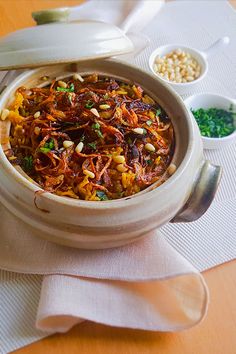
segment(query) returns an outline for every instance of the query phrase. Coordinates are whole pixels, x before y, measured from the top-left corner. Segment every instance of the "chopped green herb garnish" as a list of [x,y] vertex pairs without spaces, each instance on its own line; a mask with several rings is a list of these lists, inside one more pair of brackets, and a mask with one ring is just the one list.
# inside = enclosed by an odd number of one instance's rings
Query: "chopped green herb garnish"
[[99,123],[95,123],[92,125],[92,129],[96,130],[99,129],[100,129],[100,124]]
[[67,88],[59,87],[58,85],[57,90],[57,91],[64,92],[74,92],[74,85],[75,84],[71,83],[69,88]]
[[55,140],[51,139],[45,143],[43,147],[40,147],[40,151],[44,153],[47,153],[54,149],[54,141]]
[[147,134],[147,131],[144,127],[143,129],[143,133],[144,135]]
[[150,126],[153,124],[152,120],[147,120],[146,123],[149,127]]
[[161,109],[157,109],[156,114],[156,116],[159,116],[161,113]]
[[197,110],[191,110],[197,122],[202,136],[209,137],[216,137],[218,138],[226,136],[234,132],[235,128],[234,123],[234,114],[236,114],[231,111],[227,111],[222,109],[214,108],[205,109],[201,108]]
[[86,144],[93,149],[96,150],[96,143],[94,142]]
[[26,171],[27,172],[32,170],[33,166],[33,157],[31,156],[26,156],[25,158],[24,156],[23,163],[23,167],[24,171]]
[[109,200],[106,194],[104,194],[106,193],[102,191],[98,191],[96,192],[97,198],[98,196],[101,201]]
[[45,147],[47,147],[51,149],[51,151],[54,147],[54,141],[55,140],[51,139],[49,141],[45,143]]
[[109,99],[109,94],[107,92],[103,97],[105,100],[108,99]]
[[152,164],[152,160],[150,159],[146,161],[148,165],[151,165]]
[[97,122],[92,125],[92,129],[94,129],[96,133],[98,136],[98,137],[103,138],[103,135],[101,131],[100,130],[100,124]]
[[93,102],[89,100],[90,101],[87,101],[86,105],[85,103],[85,108],[90,109],[94,106],[94,102]]
[[43,147],[40,147],[40,151],[43,153],[47,153],[51,151],[51,149]]
[[96,130],[96,135],[97,133],[98,137],[103,138],[103,135],[101,131],[100,130]]

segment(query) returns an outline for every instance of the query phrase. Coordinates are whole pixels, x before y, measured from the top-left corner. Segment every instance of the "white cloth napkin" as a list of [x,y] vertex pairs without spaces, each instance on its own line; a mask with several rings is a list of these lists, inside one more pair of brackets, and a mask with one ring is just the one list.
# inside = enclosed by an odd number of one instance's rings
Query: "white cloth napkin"
[[[43,282],[36,323],[37,328],[50,332],[64,332],[83,320],[87,319],[97,322],[115,326],[165,331],[176,331],[188,328],[202,320],[207,311],[208,297],[207,287],[202,277],[195,268],[166,243],[159,232],[151,233],[137,243],[111,250],[87,251],[72,249],[50,243],[37,237],[33,229],[10,214],[4,207],[0,204],[0,268],[10,271],[29,274],[45,274]],[[97,1],[91,1],[73,9],[71,15],[70,20],[82,18],[94,18],[119,24],[124,31],[130,33],[139,31],[154,17],[164,1]]]
[[206,285],[200,273],[168,244],[158,232],[150,233],[146,238],[128,246],[107,250],[88,251],[73,249],[48,242],[36,236],[33,229],[9,213],[1,204],[0,207],[1,222],[0,231],[0,268],[5,270],[29,274],[45,274],[42,287],[36,323],[37,327],[42,330],[52,332],[63,332],[85,319],[114,326],[137,328],[149,330],[172,331],[182,330],[190,327],[201,321],[207,311],[208,295]]
[[117,25],[121,28],[126,32],[140,32],[153,19],[164,4],[165,0],[91,0],[86,2],[79,6],[73,7],[70,8],[71,12],[69,17],[69,21],[74,21],[82,19],[98,20]]

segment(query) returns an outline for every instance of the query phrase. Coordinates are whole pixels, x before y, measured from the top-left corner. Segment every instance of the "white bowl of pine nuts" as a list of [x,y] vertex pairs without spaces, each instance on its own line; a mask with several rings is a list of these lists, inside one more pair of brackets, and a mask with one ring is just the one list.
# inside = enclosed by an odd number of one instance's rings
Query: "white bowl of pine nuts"
[[161,46],[153,51],[149,59],[149,64],[150,70],[162,80],[172,86],[180,94],[186,93],[201,81],[206,76],[208,69],[208,62],[207,58],[221,48],[229,43],[229,37],[223,37],[217,41],[205,51],[201,51],[190,47],[180,45],[172,44]]

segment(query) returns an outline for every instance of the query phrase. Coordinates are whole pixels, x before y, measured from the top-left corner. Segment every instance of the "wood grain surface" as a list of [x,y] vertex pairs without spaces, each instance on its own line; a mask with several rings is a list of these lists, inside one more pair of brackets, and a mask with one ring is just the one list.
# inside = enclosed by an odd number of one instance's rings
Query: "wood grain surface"
[[[75,327],[67,333],[62,335],[54,335],[14,352],[16,354],[236,354],[236,260],[212,269],[204,273],[206,281],[209,287],[211,298],[208,315],[202,323],[194,328],[180,333],[162,333],[114,328],[93,323],[87,321]],[[57,7],[78,5],[82,0],[0,0],[0,36],[4,35],[18,29],[34,25],[31,15],[32,11],[49,8]],[[231,0],[231,4],[236,8],[236,0]]]

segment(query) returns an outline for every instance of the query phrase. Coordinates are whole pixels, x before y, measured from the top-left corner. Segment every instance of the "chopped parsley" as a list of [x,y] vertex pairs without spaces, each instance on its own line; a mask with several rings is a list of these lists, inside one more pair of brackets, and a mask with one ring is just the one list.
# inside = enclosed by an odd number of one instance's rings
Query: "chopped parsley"
[[102,191],[98,191],[96,192],[97,198],[98,196],[101,201],[109,200],[106,194],[104,194],[106,193]]
[[156,116],[159,116],[161,113],[161,109],[157,109],[156,114]]
[[109,94],[107,93],[102,97],[106,100],[109,99]]
[[44,153],[47,153],[54,149],[54,141],[55,140],[51,139],[45,143],[43,147],[39,147],[41,148],[39,150]]
[[93,149],[96,150],[96,143],[95,142],[91,142],[91,143],[86,144]]
[[153,124],[152,120],[147,120],[146,123],[149,127],[150,126]]
[[213,137],[220,138],[229,135],[234,132],[235,128],[234,123],[234,119],[235,113],[230,110],[229,111],[217,108],[213,108],[205,109],[201,108],[196,110],[190,109],[195,118],[199,127],[202,136],[207,137]]
[[95,123],[92,125],[92,129],[96,130],[100,129],[100,124],[99,123]]
[[103,135],[101,131],[100,130],[96,130],[96,134],[97,134],[99,138],[103,138]]
[[33,157],[31,156],[25,156],[22,163],[22,168],[23,166],[24,171],[28,172],[32,170],[33,166]]
[[94,106],[94,102],[93,102],[89,100],[88,100],[86,104],[85,103],[85,108],[90,109]]
[[92,125],[92,129],[94,129],[96,133],[99,138],[103,138],[103,135],[101,131],[100,130],[100,124],[97,122]]
[[74,85],[75,84],[71,83],[69,88],[67,88],[59,87],[58,85],[57,90],[57,91],[64,92],[74,92]]

